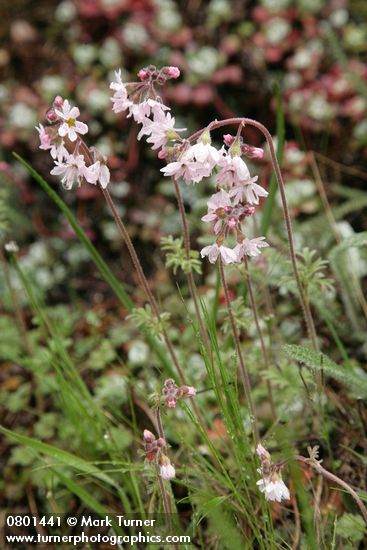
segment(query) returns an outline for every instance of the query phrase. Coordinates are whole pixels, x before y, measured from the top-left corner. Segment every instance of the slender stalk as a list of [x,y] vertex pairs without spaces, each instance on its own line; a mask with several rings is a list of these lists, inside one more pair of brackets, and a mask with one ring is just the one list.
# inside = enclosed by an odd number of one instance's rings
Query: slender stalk
[[[209,343],[207,331],[203,321],[197,297],[196,287],[194,277],[192,271],[188,271],[187,275],[190,292],[194,305],[196,314],[199,324],[202,337],[209,356],[211,356],[211,349]],[[181,192],[177,180],[173,178],[172,179],[175,189],[177,200],[182,222],[183,230],[184,245],[187,259],[190,260],[190,237],[187,218]]]
[[[154,314],[159,321],[161,320],[160,312],[156,301],[150,288],[139,259],[136,253],[135,249],[125,225],[119,216],[109,192],[105,189],[101,188],[104,198],[109,206],[114,219],[122,235],[128,250],[140,283],[145,292],[150,305]],[[167,333],[163,327],[162,331],[162,335],[172,360],[179,375],[181,382],[185,384],[185,377]]]
[[[264,135],[269,147],[270,154],[273,167],[281,196],[288,241],[290,256],[294,275],[298,289],[302,309],[309,337],[315,350],[318,350],[318,345],[316,332],[309,302],[306,297],[302,283],[299,275],[296,258],[291,221],[285,191],[285,187],[284,182],[276,155],[274,144],[270,133],[264,125],[257,121],[252,119],[241,117],[237,117],[213,122],[211,126],[211,130],[227,125],[234,124],[241,124],[255,127]],[[188,141],[192,142],[199,138],[206,129],[202,129],[189,137]]]
[[[101,191],[110,209],[116,224],[126,244],[140,283],[144,290],[153,312],[157,319],[161,322],[161,315],[156,301],[153,294],[150,289],[149,285],[131,239],[127,230],[117,211],[109,192],[100,185]],[[162,331],[162,335],[170,356],[179,376],[181,383],[185,385],[185,375],[178,361],[176,354],[166,331],[163,326]],[[92,164],[94,160],[88,147],[82,139],[78,137],[78,145],[82,150],[89,162]],[[205,422],[195,402],[193,402],[193,408],[203,429],[205,429]]]
[[[121,233],[126,244],[140,283],[143,288],[144,289],[153,312],[158,320],[162,320],[158,306],[145,275],[128,232],[124,224],[119,216],[109,192],[105,189],[100,188],[110,208],[115,221]],[[184,373],[179,363],[175,352],[166,330],[162,327],[162,335],[167,348],[182,384],[186,384]],[[193,408],[203,428],[205,428],[205,422],[195,402],[193,400]]]
[[321,475],[329,479],[344,488],[352,497],[355,501],[359,508],[361,512],[363,517],[367,524],[367,509],[359,496],[355,490],[347,483],[321,466],[321,464],[315,460],[308,459],[302,456],[297,456],[296,460],[311,467],[317,472]]
[[[262,330],[260,325],[259,320],[256,302],[254,294],[251,280],[248,269],[248,263],[246,255],[244,259],[245,271],[245,277],[250,299],[251,306],[252,310],[257,331],[259,336],[261,347],[262,354],[265,367],[268,371],[270,368],[270,364],[268,352],[266,347]],[[274,420],[276,417],[276,412],[272,389],[271,382],[270,380],[266,380],[267,389],[272,413]]]
[[234,318],[229,295],[228,286],[225,277],[222,259],[220,259],[220,272],[221,280],[225,296],[225,300],[227,308],[234,341],[238,357],[239,367],[241,377],[245,393],[252,418],[253,418],[254,432],[256,443],[259,443],[259,433],[255,411],[254,403],[252,397],[250,380],[248,371],[245,364],[241,348],[237,329]]

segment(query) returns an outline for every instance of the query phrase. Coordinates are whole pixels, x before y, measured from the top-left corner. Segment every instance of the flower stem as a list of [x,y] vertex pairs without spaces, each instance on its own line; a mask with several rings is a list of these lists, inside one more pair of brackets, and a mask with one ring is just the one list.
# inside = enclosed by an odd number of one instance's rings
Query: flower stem
[[[159,321],[161,321],[161,316],[158,306],[145,275],[139,259],[136,253],[135,249],[125,225],[120,218],[109,192],[101,187],[101,190],[106,201],[109,206],[114,219],[126,244],[140,283],[145,292],[150,305],[154,314]],[[162,335],[166,346],[173,363],[180,378],[181,384],[186,384],[184,373],[180,365],[173,347],[166,330],[163,327],[162,331]],[[193,400],[193,408],[200,423],[203,429],[205,429],[205,422],[195,402]]]
[[252,397],[250,380],[248,371],[244,361],[239,338],[234,318],[229,295],[228,286],[225,277],[222,258],[219,263],[221,280],[225,296],[225,300],[227,308],[234,341],[238,357],[241,378],[244,388],[245,394],[253,421],[256,445],[259,441],[259,434],[254,404]]
[[302,456],[297,456],[296,460],[311,467],[315,470],[320,474],[334,482],[344,488],[352,497],[355,501],[361,512],[363,517],[367,524],[367,510],[363,502],[355,490],[347,483],[334,474],[325,469],[318,461],[309,459]]

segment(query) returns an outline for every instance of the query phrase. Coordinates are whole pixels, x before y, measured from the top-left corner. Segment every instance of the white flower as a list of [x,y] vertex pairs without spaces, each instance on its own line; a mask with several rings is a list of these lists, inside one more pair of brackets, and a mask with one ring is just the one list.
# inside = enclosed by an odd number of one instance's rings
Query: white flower
[[215,244],[204,247],[201,251],[201,258],[208,256],[209,262],[214,264],[220,254],[224,264],[228,264],[235,263],[238,261],[237,255],[234,248],[234,250],[224,246],[223,245],[219,246],[215,242]]
[[71,107],[67,99],[62,104],[62,110],[55,110],[56,114],[64,121],[58,129],[58,134],[62,137],[67,136],[71,142],[76,141],[78,133],[83,135],[88,132],[88,126],[85,124],[77,120],[77,118],[80,114],[79,108],[75,107]]
[[265,241],[265,237],[257,237],[259,238],[249,239],[245,238],[242,242],[237,244],[234,250],[236,254],[239,262],[241,261],[245,255],[252,256],[257,256],[261,254],[260,248],[267,247],[270,245]]
[[187,184],[200,182],[204,177],[208,177],[211,173],[214,167],[219,163],[221,156],[221,152],[209,144],[204,144],[203,142],[199,142],[194,145],[186,149],[178,160],[169,164],[160,170],[166,175],[175,177],[175,179],[182,177]]
[[19,251],[19,247],[17,243],[13,240],[6,243],[5,243],[4,247],[7,252],[15,253]]
[[217,175],[217,182],[222,185],[228,186],[229,188],[249,180],[251,179],[249,170],[246,164],[239,155],[233,157],[228,153],[222,155],[219,162],[221,169]]
[[132,102],[128,98],[128,93],[124,83],[122,82],[121,77],[121,70],[115,72],[116,82],[112,82],[110,85],[111,89],[116,90],[111,99],[113,105],[112,110],[117,113],[124,111],[132,106]]
[[269,194],[265,189],[256,183],[258,176],[254,177],[237,185],[236,185],[229,190],[229,194],[233,200],[235,204],[242,202],[245,202],[249,204],[259,204],[259,197],[265,197]]
[[138,139],[139,141],[143,135],[148,135],[147,142],[152,144],[152,149],[154,150],[165,146],[168,140],[174,138],[176,133],[185,129],[174,129],[175,120],[168,111],[166,114],[163,110],[154,112],[153,120],[146,119],[141,130],[138,135]]
[[76,181],[80,186],[82,180],[85,176],[86,172],[86,167],[84,157],[83,155],[68,155],[65,161],[60,162],[55,160],[55,167],[51,170],[51,174],[54,175],[62,176],[61,180],[63,185],[66,189],[70,190]]
[[162,479],[169,480],[174,478],[175,476],[175,469],[167,456],[162,454],[159,460],[160,466],[160,475]]
[[290,494],[288,488],[278,474],[274,473],[270,478],[263,478],[257,481],[258,486],[260,491],[265,494],[266,500],[281,502],[283,500],[290,500]]
[[148,99],[138,103],[132,103],[129,107],[129,112],[128,117],[132,116],[137,123],[145,124],[149,123],[149,118],[152,114],[157,115],[164,113],[164,111],[170,110],[169,107],[160,102],[153,99]]
[[101,162],[98,160],[93,164],[87,167],[85,171],[85,178],[89,183],[96,184],[98,180],[104,190],[106,188],[110,180],[110,172],[105,162]]

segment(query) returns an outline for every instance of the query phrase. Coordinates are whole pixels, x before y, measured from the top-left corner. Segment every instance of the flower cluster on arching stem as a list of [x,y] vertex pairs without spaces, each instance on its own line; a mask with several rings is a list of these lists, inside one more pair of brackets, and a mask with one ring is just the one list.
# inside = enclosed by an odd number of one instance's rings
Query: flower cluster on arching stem
[[106,188],[110,180],[110,173],[106,163],[106,158],[94,147],[88,148],[81,136],[85,135],[88,131],[88,125],[78,120],[80,113],[78,108],[70,105],[68,100],[57,96],[46,115],[47,126],[45,127],[41,124],[36,128],[39,134],[41,149],[49,151],[54,161],[55,165],[50,174],[61,177],[61,182],[66,189],[70,190],[76,182],[79,187],[83,181],[96,185],[97,183]]
[[272,463],[270,453],[260,444],[258,444],[256,450],[261,462],[261,468],[257,471],[263,476],[257,483],[259,489],[265,496],[266,500],[279,502],[290,499],[290,494],[288,489],[281,477],[280,472],[280,466]]
[[[246,218],[252,216],[261,198],[268,195],[267,191],[257,183],[258,176],[251,177],[248,167],[243,157],[247,156],[254,159],[261,159],[264,153],[262,149],[245,144],[240,134],[242,124],[236,136],[225,134],[223,138],[224,143],[220,149],[213,146],[211,140],[210,125],[202,131],[196,143],[191,143],[190,139],[183,139],[180,134],[184,129],[175,128],[175,119],[170,112],[170,108],[163,103],[157,88],[171,78],[178,78],[180,71],[175,67],[164,67],[160,70],[153,66],[148,66],[138,72],[139,82],[123,83],[120,70],[115,73],[116,80],[110,86],[114,93],[111,99],[114,113],[126,111],[128,117],[132,117],[141,127],[138,136],[139,141],[144,135],[154,150],[158,150],[158,158],[167,160],[167,165],[161,169],[162,173],[175,179],[182,178],[187,185],[198,183],[215,173],[216,191],[208,201],[208,213],[201,219],[207,223],[214,222],[215,243],[201,249],[201,257],[207,257],[212,264],[220,257],[225,264],[242,262],[245,256],[258,256],[261,252],[261,248],[268,246],[264,237],[250,239],[245,235],[242,225]],[[236,244],[233,248],[227,245],[227,240],[232,236],[236,237]]]

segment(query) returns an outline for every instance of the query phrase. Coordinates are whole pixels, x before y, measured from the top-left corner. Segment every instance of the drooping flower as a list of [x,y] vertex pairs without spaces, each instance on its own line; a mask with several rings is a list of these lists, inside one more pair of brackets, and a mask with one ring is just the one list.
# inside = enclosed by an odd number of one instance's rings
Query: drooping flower
[[85,160],[83,155],[74,155],[68,154],[68,157],[64,160],[60,162],[59,161],[55,161],[56,166],[49,172],[53,175],[62,176],[61,180],[63,185],[66,189],[70,190],[76,181],[79,186],[83,178],[85,178],[86,170]]
[[245,202],[249,204],[259,204],[259,197],[265,197],[269,194],[265,189],[256,183],[258,176],[255,176],[232,187],[229,191],[229,195],[233,200],[235,204],[242,202]]
[[209,144],[210,143],[199,142],[185,149],[177,161],[172,162],[160,170],[167,176],[172,176],[176,179],[183,177],[186,184],[194,183],[198,183],[204,178],[210,175],[214,167],[218,164],[221,157],[221,152]]
[[202,258],[207,256],[210,262],[211,263],[215,263],[219,256],[221,256],[223,263],[226,264],[237,263],[238,259],[237,254],[234,249],[229,248],[222,245],[218,246],[215,242],[213,245],[210,245],[203,248],[200,253]]
[[106,188],[110,180],[110,172],[107,166],[105,161],[103,162],[98,160],[93,164],[87,167],[85,171],[85,178],[89,183],[96,184],[98,181],[104,190]]
[[175,476],[175,469],[173,465],[171,464],[170,460],[167,456],[162,453],[159,458],[160,472],[160,476],[165,480],[169,480],[174,478]]
[[52,145],[52,139],[50,135],[41,123],[39,125],[35,127],[38,132],[40,141],[40,145],[39,148],[44,150],[48,150],[51,149]]
[[112,109],[115,113],[119,113],[131,107],[132,103],[128,98],[128,93],[125,85],[122,81],[121,76],[121,70],[115,72],[116,82],[112,82],[110,85],[110,88],[115,91],[111,99],[113,104]]
[[128,117],[132,116],[136,122],[144,125],[149,123],[149,118],[151,115],[155,115],[163,113],[168,110],[170,110],[168,106],[164,105],[161,101],[154,99],[149,98],[138,103],[132,103],[129,107],[129,114],[126,116]]
[[154,150],[165,146],[169,140],[179,138],[177,133],[186,129],[177,129],[174,127],[175,123],[175,118],[168,112],[164,112],[164,110],[156,110],[153,116],[153,120],[146,119],[138,135],[138,141],[144,135],[148,136],[147,142],[152,144],[152,149]]
[[240,156],[236,155],[232,157],[230,153],[225,153],[220,157],[219,164],[221,168],[216,177],[216,179],[219,185],[229,188],[242,183],[251,179],[250,173],[246,164]]
[[251,256],[257,256],[261,254],[260,248],[268,247],[270,245],[265,241],[265,237],[256,237],[258,238],[250,239],[244,238],[241,242],[237,244],[234,250],[239,262],[246,256],[244,255]]
[[281,478],[277,473],[273,473],[271,477],[267,478],[263,478],[257,481],[256,483],[262,493],[264,493],[266,500],[271,501],[275,501],[280,502],[283,500],[290,500],[290,494],[288,489],[284,482]]
[[261,461],[261,468],[257,470],[263,477],[256,482],[259,489],[265,496],[266,500],[279,502],[290,499],[290,494],[288,489],[279,474],[280,466],[272,464],[270,453],[260,444],[258,444],[256,451]]
[[201,218],[201,220],[207,223],[214,221],[216,222],[214,226],[214,231],[216,234],[221,230],[222,222],[226,212],[227,211],[232,208],[232,202],[230,197],[228,193],[222,189],[218,193],[214,194],[209,200],[207,204],[208,208],[208,213]]
[[78,133],[82,135],[86,134],[88,131],[88,126],[84,123],[77,120],[80,115],[80,110],[76,107],[71,107],[68,100],[64,100],[62,105],[61,110],[57,109],[55,111],[59,118],[64,121],[58,129],[58,134],[62,137],[67,136],[71,142],[76,141]]

